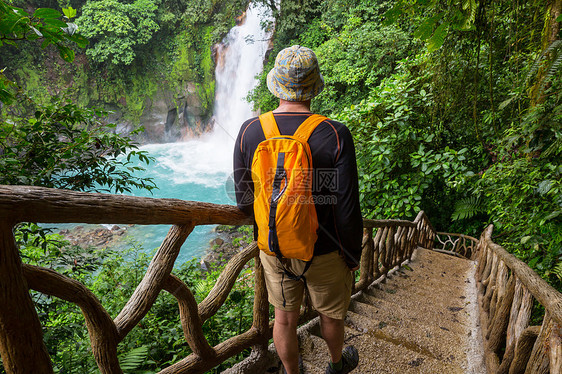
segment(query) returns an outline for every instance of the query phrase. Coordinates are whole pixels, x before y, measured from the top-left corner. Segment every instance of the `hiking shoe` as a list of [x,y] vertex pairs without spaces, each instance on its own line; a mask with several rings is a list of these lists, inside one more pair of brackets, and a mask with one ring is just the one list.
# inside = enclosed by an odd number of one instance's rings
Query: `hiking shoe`
[[345,374],[349,373],[358,366],[359,359],[359,355],[357,349],[353,346],[346,346],[342,352],[342,369],[338,371],[329,364],[326,370],[325,374]]

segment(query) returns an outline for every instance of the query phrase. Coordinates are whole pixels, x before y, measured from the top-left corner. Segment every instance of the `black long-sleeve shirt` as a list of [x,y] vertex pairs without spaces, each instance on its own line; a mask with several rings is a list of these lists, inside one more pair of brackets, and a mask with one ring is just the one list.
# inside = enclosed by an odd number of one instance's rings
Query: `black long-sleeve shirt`
[[[347,127],[337,121],[325,120],[313,131],[308,141],[311,150],[314,173],[312,189],[319,224],[318,235],[314,250],[315,256],[340,250],[350,268],[357,266],[361,257],[362,227],[362,219],[359,202],[358,179],[354,145],[352,137]],[[234,177],[236,196],[238,207],[248,215],[253,215],[253,183],[250,171],[255,150],[265,138],[259,119],[255,117],[248,120],[241,127],[234,149]],[[282,112],[274,114],[281,135],[293,135],[297,128],[311,114],[305,113]]]

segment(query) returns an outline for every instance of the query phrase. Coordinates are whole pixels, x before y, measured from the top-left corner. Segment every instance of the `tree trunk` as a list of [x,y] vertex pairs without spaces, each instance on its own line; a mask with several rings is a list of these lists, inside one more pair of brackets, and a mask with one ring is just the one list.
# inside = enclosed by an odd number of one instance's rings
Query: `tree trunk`
[[[542,51],[545,51],[555,41],[559,39],[560,25],[556,20],[560,15],[562,11],[562,0],[551,0],[548,4],[545,14],[545,20],[541,45]],[[544,56],[546,61],[540,61],[543,65],[538,71],[535,83],[531,88],[530,93],[531,97],[531,105],[534,106],[544,103],[545,97],[544,93],[549,84],[544,82],[552,57],[552,53],[549,55]]]
[[43,341],[41,325],[30,296],[28,286],[24,279],[21,259],[15,243],[12,231],[13,226],[5,221],[0,221],[0,351],[5,371],[10,374],[33,374],[52,373],[53,371],[50,359]]

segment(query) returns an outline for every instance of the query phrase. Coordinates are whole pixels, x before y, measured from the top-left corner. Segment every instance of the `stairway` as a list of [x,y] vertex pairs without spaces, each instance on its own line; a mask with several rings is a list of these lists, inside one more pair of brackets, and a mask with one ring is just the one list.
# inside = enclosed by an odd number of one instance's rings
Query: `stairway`
[[[352,372],[357,374],[376,373],[415,373],[478,374],[486,372],[484,364],[480,331],[478,325],[475,282],[474,278],[475,262],[424,249],[418,248],[409,264],[392,272],[390,277],[369,287],[365,292],[361,292],[353,297],[346,320],[345,345],[355,345],[360,355],[360,365]],[[323,374],[330,355],[321,336],[317,318],[299,329],[300,348],[307,374]]]

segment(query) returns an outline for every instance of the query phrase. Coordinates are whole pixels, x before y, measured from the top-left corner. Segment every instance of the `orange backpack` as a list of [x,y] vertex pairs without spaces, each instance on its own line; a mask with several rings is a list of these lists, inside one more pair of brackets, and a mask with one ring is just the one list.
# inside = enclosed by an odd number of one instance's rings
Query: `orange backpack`
[[308,139],[318,124],[328,118],[317,114],[312,115],[299,126],[293,136],[281,135],[272,112],[268,112],[259,117],[266,139],[260,143],[255,151],[252,162],[252,171],[254,186],[254,215],[258,230],[258,247],[267,254],[280,258],[292,258],[308,261],[312,259],[317,236],[318,222],[312,194],[313,164]]

